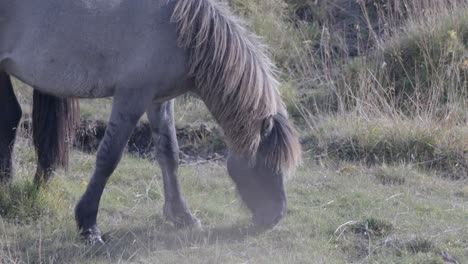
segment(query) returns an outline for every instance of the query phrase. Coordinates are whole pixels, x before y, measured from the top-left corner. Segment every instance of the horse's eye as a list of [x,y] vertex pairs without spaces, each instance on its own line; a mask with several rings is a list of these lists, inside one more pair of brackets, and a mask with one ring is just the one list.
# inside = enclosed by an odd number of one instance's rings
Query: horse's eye
[[269,136],[273,128],[274,122],[272,117],[271,116],[267,118],[263,121],[261,132],[262,136],[263,137],[265,138]]

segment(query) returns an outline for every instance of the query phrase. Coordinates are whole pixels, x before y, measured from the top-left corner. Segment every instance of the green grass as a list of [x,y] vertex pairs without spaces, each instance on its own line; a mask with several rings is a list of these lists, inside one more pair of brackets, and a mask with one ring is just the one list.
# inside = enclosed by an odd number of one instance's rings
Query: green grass
[[[467,124],[459,125],[444,121],[436,122],[430,119],[410,119],[400,116],[390,117],[383,115],[376,117],[361,118],[352,114],[318,117],[315,122],[310,122],[303,129],[303,138],[304,147],[309,157],[314,159],[329,158],[339,161],[343,160],[368,164],[409,164],[422,168],[438,170],[440,174],[450,178],[468,178],[468,163],[467,159],[468,143]],[[394,172],[386,171],[379,174],[391,174]]]
[[47,204],[45,199],[41,195],[40,191],[36,188],[32,182],[26,181],[22,182],[17,182],[11,185],[0,187],[0,216],[5,219],[21,224],[37,220],[41,214],[45,212]]
[[[408,167],[397,167],[392,171],[405,179],[401,184],[383,184],[374,173],[380,170],[389,170],[390,166],[369,168],[355,163],[345,163],[341,165],[323,161],[321,165],[307,161],[287,183],[289,194],[289,209],[286,218],[273,230],[259,235],[249,234],[245,229],[250,222],[250,216],[240,201],[223,164],[213,163],[197,165],[183,165],[180,170],[182,189],[191,209],[204,225],[203,231],[177,230],[162,218],[163,189],[159,168],[150,161],[126,155],[110,180],[103,196],[98,222],[110,241],[104,248],[96,248],[84,245],[79,239],[73,217],[73,208],[85,188],[94,165],[94,156],[74,152],[69,172],[59,171],[51,184],[36,195],[16,202],[21,210],[10,210],[8,217],[2,216],[0,220],[0,259],[10,263],[196,263],[331,263],[363,262],[376,263],[415,263],[440,262],[443,250],[462,263],[468,260],[466,253],[468,245],[467,179],[456,181],[438,177],[431,173]],[[28,181],[32,181],[35,161],[30,158],[32,150],[28,141],[19,142],[16,152],[15,166],[18,170],[12,188],[2,193],[2,197],[26,197],[22,194],[32,193]]]

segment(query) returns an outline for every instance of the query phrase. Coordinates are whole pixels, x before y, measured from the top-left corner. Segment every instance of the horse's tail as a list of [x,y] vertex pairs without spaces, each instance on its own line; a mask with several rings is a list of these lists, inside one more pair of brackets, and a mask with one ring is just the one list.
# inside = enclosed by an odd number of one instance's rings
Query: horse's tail
[[[265,49],[256,36],[250,33],[244,28],[243,23],[228,11],[224,4],[211,0],[177,0],[172,18],[172,22],[177,24],[179,45],[189,51],[190,61],[189,60],[190,74],[195,80],[196,90],[224,131],[228,140],[229,147],[235,152],[254,162],[259,160],[259,154],[265,154],[267,163],[273,168],[284,170],[292,168],[297,164],[300,158],[300,147],[298,138],[287,118],[286,111],[278,90],[279,85],[275,71],[274,65],[266,54]],[[267,120],[271,121],[270,133],[268,137],[262,136],[264,124]],[[270,140],[273,144],[262,144]]]
[[[38,171],[41,170],[47,174],[57,166],[68,168],[69,156],[69,152],[72,142],[76,125],[79,119],[79,105],[77,99],[69,99],[56,97],[42,93],[38,90],[34,90],[33,97],[33,110],[32,114],[33,124],[33,140],[38,158]],[[35,177],[42,177],[40,174]]]

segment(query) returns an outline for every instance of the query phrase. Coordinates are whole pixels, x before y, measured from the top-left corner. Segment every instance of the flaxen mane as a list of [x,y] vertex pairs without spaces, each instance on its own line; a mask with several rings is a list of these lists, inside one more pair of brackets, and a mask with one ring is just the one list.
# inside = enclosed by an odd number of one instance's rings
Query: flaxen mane
[[[295,166],[300,158],[300,146],[294,130],[290,125],[286,117],[286,111],[278,90],[279,83],[276,78],[273,64],[266,54],[264,48],[255,36],[247,31],[239,20],[230,13],[225,5],[212,0],[178,0],[171,20],[178,25],[179,45],[190,50],[190,73],[195,79],[198,93],[214,116],[221,125],[227,137],[231,149],[253,161],[259,160],[258,153],[264,153],[263,158],[267,164],[280,170],[286,170]],[[263,136],[266,122],[269,134]],[[268,146],[264,146],[263,142],[267,142]]]

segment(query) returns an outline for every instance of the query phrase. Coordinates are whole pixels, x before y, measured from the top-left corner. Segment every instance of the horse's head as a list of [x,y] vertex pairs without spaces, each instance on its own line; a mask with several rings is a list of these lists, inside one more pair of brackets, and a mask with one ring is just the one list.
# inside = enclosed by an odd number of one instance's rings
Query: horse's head
[[224,131],[232,152],[228,162],[229,173],[236,184],[243,200],[252,212],[255,224],[262,226],[273,226],[281,219],[286,209],[286,199],[283,176],[289,169],[293,169],[300,159],[300,146],[298,138],[287,118],[286,111],[279,92],[279,83],[274,65],[264,50],[264,46],[241,25],[233,22],[238,21],[221,6],[212,1],[202,1],[180,0],[177,4],[172,20],[178,23],[179,45],[190,50],[190,71],[195,80],[195,89]]
[[239,194],[244,202],[253,214],[253,221],[256,226],[268,228],[276,225],[285,213],[287,204],[283,173],[278,171],[258,162],[252,167],[247,159],[235,154],[231,154],[227,165],[229,174],[237,186]]
[[295,133],[286,117],[282,115],[277,115],[265,120],[262,130],[262,140],[260,144],[254,164],[246,158],[241,155],[231,153],[228,162],[228,170],[229,174],[237,186],[240,195],[247,206],[253,214],[253,221],[256,226],[265,227],[267,228],[276,225],[284,215],[287,207],[286,194],[284,182],[284,177],[288,170],[295,167],[300,158],[300,147],[298,139]]

